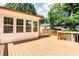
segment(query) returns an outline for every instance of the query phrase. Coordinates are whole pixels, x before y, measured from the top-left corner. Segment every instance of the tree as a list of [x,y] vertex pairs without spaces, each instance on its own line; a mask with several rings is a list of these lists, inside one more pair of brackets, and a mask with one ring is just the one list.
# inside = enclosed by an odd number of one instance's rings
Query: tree
[[79,4],[77,3],[66,3],[62,5],[62,9],[66,12],[68,12],[68,16],[72,16],[71,15],[76,13],[79,9]]
[[63,13],[63,10],[61,8],[61,4],[57,3],[53,5],[52,6],[49,11],[48,14],[48,19],[50,20],[51,28],[55,28],[53,27],[61,25],[61,22],[63,22],[63,15],[62,17]]
[[49,22],[48,18],[45,18],[43,17],[40,22],[40,24],[44,24],[49,23]]
[[64,4],[65,3],[61,4],[58,3],[57,5],[57,3],[53,5],[52,6],[49,11],[48,14],[48,18],[50,19],[51,27],[54,28],[56,26],[65,26],[67,30],[67,28],[70,30],[75,30],[77,28],[75,28],[78,23],[79,25],[79,15],[78,17],[79,11],[79,4],[73,3],[66,3]]
[[35,15],[37,15],[36,10],[33,4],[29,3],[8,3],[4,6],[6,7],[14,10],[18,10],[24,12]]
[[76,24],[79,24],[79,18],[78,14],[79,10],[79,4],[77,3],[66,3],[62,5],[62,9],[63,11],[68,13],[68,19],[67,19],[64,21],[68,29],[69,28],[71,30],[76,30],[75,26],[76,28]]

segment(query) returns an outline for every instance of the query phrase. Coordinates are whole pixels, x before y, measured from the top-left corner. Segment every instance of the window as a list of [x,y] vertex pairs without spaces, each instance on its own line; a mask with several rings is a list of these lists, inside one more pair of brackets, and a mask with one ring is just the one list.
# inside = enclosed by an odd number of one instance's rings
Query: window
[[4,17],[4,33],[13,33],[13,18],[8,17]]
[[16,28],[16,32],[23,32],[23,19],[17,19],[16,26],[17,24]]
[[35,20],[33,23],[33,31],[36,32],[37,32],[37,22]]
[[31,22],[32,24],[31,20],[26,20],[26,32],[31,32]]

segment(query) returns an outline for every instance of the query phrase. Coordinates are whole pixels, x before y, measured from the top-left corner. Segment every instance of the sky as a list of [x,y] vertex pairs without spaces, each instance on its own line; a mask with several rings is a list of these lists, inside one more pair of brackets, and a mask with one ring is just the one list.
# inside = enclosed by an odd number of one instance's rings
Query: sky
[[48,10],[49,12],[51,5],[54,3],[50,4],[52,3],[48,4],[50,3],[38,3],[34,4],[34,5],[38,14],[43,15],[45,17],[47,17],[48,13]]
[[[46,18],[47,18],[48,12],[50,9],[51,5],[53,5],[53,3],[33,3],[38,14],[41,15],[42,15]],[[7,3],[0,3],[0,6],[2,6],[6,4]]]

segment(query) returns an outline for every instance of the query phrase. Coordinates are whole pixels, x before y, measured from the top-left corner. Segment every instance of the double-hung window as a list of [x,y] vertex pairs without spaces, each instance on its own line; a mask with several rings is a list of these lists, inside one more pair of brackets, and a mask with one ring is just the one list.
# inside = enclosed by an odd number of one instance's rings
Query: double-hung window
[[26,20],[26,32],[31,32],[31,24],[32,24],[31,20]]
[[37,32],[38,28],[37,27],[37,21],[33,21],[33,32]]
[[16,32],[23,32],[23,19],[17,19],[16,26]]
[[4,33],[13,33],[13,18],[9,17],[4,17]]

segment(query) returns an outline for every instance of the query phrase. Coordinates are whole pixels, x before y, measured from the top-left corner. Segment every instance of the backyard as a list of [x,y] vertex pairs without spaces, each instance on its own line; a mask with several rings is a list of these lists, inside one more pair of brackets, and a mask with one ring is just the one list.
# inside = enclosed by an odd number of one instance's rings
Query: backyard
[[56,55],[57,57],[57,55],[60,56],[64,55],[65,56],[78,55],[79,55],[79,43],[71,42],[71,41],[57,40],[57,36],[55,35],[53,35],[49,37],[46,37],[38,39],[31,41],[26,42],[28,41],[21,42],[11,43],[8,44],[8,55],[11,56],[47,56],[45,55],[49,56],[47,55],[52,56]]
[[[51,5],[45,4],[39,3],[41,4],[24,3],[25,4],[21,3],[7,3],[3,6],[5,7],[0,7],[1,16],[5,18],[1,18],[1,24],[0,22],[1,27],[0,30],[1,28],[0,34],[1,32],[0,43],[1,43],[0,46],[0,56],[75,56],[79,55],[79,4],[75,3],[55,3]],[[46,12],[44,7],[44,10],[43,8],[44,6],[42,5],[47,5]],[[40,7],[42,11],[39,13],[37,12]],[[58,34],[58,31],[61,31],[63,32],[59,32],[59,36]],[[53,31],[51,33],[51,30],[55,30]],[[39,37],[41,36],[46,36],[44,37]],[[45,11],[46,13],[44,16]],[[41,14],[40,13],[43,13],[43,15]],[[40,36],[41,31],[42,33]],[[52,33],[55,32],[56,34]],[[3,19],[4,21],[4,22],[2,21]],[[40,6],[39,8],[37,7]],[[17,18],[19,17],[20,19]],[[6,18],[5,16],[6,14]],[[50,10],[47,10],[48,9]],[[46,15],[48,16],[45,16]],[[3,26],[4,25],[6,26]],[[65,35],[66,34],[68,35]],[[33,40],[30,40],[31,39]]]

